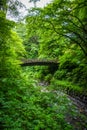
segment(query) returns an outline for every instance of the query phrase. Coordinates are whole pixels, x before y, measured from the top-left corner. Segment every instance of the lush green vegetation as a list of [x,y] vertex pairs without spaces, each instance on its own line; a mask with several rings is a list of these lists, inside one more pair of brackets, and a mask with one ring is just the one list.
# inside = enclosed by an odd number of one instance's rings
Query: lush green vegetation
[[[16,22],[11,20],[7,18],[7,12],[14,17],[19,15],[19,7],[24,8],[23,4],[17,0],[1,0],[0,3],[0,129],[3,130],[73,130],[77,129],[78,130],[87,129],[87,117],[78,110],[69,98],[66,93],[72,92],[76,95],[83,95],[87,97],[87,22],[87,0],[53,0],[50,4],[43,8],[37,8],[36,5],[37,0],[29,0],[34,2],[35,8],[30,9],[27,15],[24,19],[24,21],[20,21]],[[41,59],[54,60],[59,62],[58,68],[44,66],[28,67],[25,68],[21,67],[21,59],[25,59]]]
[[[32,50],[33,47],[33,56],[38,56],[39,59],[54,59],[60,63],[58,69],[58,71],[54,74],[54,78],[58,80],[66,80],[83,88],[85,92],[87,89],[87,80],[86,82],[87,76],[87,41],[86,36],[87,38],[86,27],[86,17],[87,5],[83,5],[87,3],[85,0],[75,1],[62,1],[54,0],[53,2],[43,9],[38,9],[38,8],[31,10],[30,11],[29,15],[26,20],[27,24],[27,43],[32,43],[30,52],[28,51],[31,56]],[[45,73],[44,77],[45,76],[47,71],[43,72],[43,68],[42,70],[42,76],[44,72]],[[52,74],[52,79],[53,77],[53,73],[48,73]]]

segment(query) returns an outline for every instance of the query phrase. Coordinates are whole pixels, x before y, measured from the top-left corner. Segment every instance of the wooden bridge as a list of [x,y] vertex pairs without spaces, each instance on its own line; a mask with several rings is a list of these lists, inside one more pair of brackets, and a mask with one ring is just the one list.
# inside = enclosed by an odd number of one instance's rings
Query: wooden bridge
[[22,66],[58,66],[59,63],[55,60],[44,60],[36,59],[30,60],[32,59],[23,59],[21,65]]

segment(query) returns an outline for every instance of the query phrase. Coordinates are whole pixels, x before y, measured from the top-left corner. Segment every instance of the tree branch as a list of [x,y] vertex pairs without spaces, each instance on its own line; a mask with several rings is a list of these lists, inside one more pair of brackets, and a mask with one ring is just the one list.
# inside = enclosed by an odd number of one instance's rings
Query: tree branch
[[55,27],[51,21],[48,22],[52,25],[53,30],[59,35],[65,37],[66,37],[72,41],[73,41],[79,45],[83,52],[84,52],[85,56],[87,56],[87,53],[86,52],[79,42],[67,35],[59,32],[57,31],[56,31]]

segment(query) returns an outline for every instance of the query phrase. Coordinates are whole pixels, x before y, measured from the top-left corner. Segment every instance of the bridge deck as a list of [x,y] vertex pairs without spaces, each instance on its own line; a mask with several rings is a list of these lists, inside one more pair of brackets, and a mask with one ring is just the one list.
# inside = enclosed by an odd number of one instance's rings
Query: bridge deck
[[27,60],[22,60],[22,62],[21,66],[33,66],[37,65],[36,66],[38,65],[41,66],[39,65],[43,66],[41,65],[46,66],[58,66],[58,62],[57,61],[49,60],[51,61],[47,60],[34,60],[36,59],[32,60],[26,59]]

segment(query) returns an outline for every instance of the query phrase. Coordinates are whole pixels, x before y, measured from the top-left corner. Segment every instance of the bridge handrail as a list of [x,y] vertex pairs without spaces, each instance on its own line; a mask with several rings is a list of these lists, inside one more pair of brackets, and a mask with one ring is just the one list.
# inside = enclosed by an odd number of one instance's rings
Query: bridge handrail
[[58,65],[58,61],[56,60],[52,60],[38,59],[22,59],[22,64],[20,65],[24,66],[35,65]]

